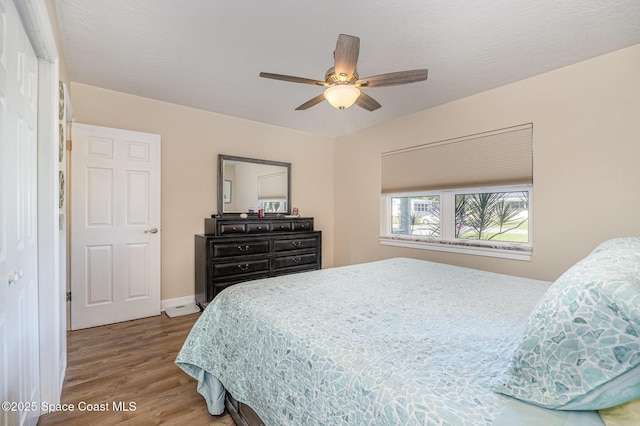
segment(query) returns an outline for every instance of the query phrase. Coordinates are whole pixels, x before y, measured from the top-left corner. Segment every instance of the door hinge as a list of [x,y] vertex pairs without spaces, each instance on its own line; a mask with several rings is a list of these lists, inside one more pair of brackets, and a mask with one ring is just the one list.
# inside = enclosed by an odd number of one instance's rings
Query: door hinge
[[69,302],[72,300],[72,293],[70,292],[66,292],[66,301]]
[[72,142],[71,140],[67,140],[66,143],[66,150],[71,151],[72,149]]

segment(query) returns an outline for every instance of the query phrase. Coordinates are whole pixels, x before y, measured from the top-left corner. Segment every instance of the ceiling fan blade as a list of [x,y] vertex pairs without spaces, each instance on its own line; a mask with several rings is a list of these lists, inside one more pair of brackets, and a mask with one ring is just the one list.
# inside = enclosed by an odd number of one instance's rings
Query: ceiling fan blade
[[325,100],[325,98],[324,93],[321,94],[313,98],[296,108],[296,110],[305,110]]
[[327,84],[326,82],[305,78],[278,74],[262,72],[259,75],[260,77],[291,82],[317,85],[326,86]]
[[360,39],[357,37],[343,34],[339,34],[334,55],[335,72],[337,76],[344,75],[344,80],[348,80],[355,72],[359,54]]
[[369,87],[367,88],[399,85],[406,84],[426,80],[428,75],[428,69],[418,69],[414,70],[404,71],[382,74],[361,79],[356,82],[356,86]]
[[359,106],[369,111],[373,111],[381,107],[381,105],[374,99],[370,96],[366,94],[363,92],[361,92],[359,97],[357,98],[356,103]]

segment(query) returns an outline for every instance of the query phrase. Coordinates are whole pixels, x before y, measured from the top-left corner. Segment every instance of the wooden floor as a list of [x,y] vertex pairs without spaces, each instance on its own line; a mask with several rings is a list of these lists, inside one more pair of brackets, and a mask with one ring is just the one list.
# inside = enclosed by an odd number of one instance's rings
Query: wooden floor
[[[174,360],[199,313],[170,319],[163,313],[159,316],[67,333],[68,364],[61,398],[63,404],[73,404],[75,411],[61,411],[41,416],[38,425],[151,425],[160,424],[234,426],[232,418],[227,414],[220,416],[212,416],[208,413],[204,399],[196,392],[196,382],[174,364]],[[110,411],[79,411],[88,408],[107,409]],[[121,408],[135,408],[135,411],[125,411]]]

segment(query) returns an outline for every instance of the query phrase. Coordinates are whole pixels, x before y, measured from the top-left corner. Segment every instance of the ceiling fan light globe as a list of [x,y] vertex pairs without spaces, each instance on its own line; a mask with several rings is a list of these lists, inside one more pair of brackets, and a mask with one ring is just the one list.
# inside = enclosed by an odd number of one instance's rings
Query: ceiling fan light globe
[[356,86],[345,84],[338,84],[329,87],[325,90],[324,95],[328,102],[334,107],[338,109],[344,109],[348,108],[354,104],[360,95],[360,91]]

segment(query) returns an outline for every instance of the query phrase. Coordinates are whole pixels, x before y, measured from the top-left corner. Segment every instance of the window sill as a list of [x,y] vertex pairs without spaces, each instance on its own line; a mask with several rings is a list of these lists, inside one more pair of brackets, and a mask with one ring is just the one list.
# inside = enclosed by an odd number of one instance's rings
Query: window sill
[[385,236],[380,236],[378,241],[383,245],[448,252],[472,255],[501,258],[524,261],[530,261],[532,252],[532,247],[500,247],[467,244],[463,243],[449,242],[429,241],[407,237],[403,237],[395,236],[391,237]]

